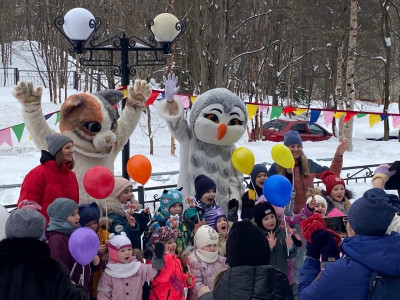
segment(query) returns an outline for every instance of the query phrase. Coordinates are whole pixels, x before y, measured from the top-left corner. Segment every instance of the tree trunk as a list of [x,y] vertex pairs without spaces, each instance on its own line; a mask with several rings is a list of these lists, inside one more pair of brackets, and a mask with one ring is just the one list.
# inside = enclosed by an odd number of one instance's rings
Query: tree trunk
[[[346,109],[352,111],[354,110],[355,91],[354,80],[355,61],[355,57],[357,34],[357,18],[358,0],[351,0],[350,25],[350,29],[348,51],[347,63],[346,82],[346,96],[347,98]],[[352,144],[353,122],[353,118],[344,124],[344,138],[349,141],[349,151],[352,151],[353,146]]]
[[[382,6],[381,30],[382,34],[382,40],[386,55],[386,60],[384,68],[384,102],[383,113],[387,113],[390,101],[390,87],[391,81],[390,72],[392,60],[391,45],[391,34],[390,36],[391,28],[391,22],[389,13],[389,9],[390,1],[385,1],[385,5]],[[389,120],[385,118],[384,123],[384,140],[387,141],[389,140]]]

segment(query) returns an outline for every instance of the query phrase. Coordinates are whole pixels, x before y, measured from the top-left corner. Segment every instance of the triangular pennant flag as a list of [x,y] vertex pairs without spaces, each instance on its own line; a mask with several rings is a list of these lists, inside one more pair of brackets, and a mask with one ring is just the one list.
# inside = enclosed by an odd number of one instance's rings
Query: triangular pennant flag
[[270,118],[271,120],[276,117],[278,119],[280,116],[282,112],[283,108],[283,107],[276,106],[272,106]]
[[12,127],[12,129],[14,132],[17,138],[18,142],[20,142],[25,126],[25,125],[23,122],[22,124],[16,125]]
[[292,112],[296,115],[300,115],[307,111],[307,109],[305,108],[299,108],[296,110]]
[[10,128],[6,128],[2,130],[0,130],[0,146],[5,142],[7,144],[12,147],[13,146],[12,143],[11,132]]
[[369,124],[371,128],[377,123],[381,121],[381,119],[379,115],[371,114],[369,116]]
[[333,116],[335,116],[333,117],[337,119],[340,118],[345,115],[345,112],[335,112]]
[[361,118],[367,116],[367,114],[359,113],[357,114],[357,118]]
[[388,115],[380,115],[380,118],[383,122],[383,120],[388,119]]
[[400,116],[392,116],[393,126],[394,128],[398,128],[400,125]]
[[247,104],[249,105],[246,105],[248,115],[248,119],[251,120],[252,120],[256,113],[259,106],[257,105],[251,104]]
[[55,125],[59,122],[60,118],[60,112],[57,112],[56,116],[56,120]]
[[184,109],[185,108],[189,108],[189,97],[185,95],[178,95],[178,96],[180,99],[182,103]]
[[331,124],[333,119],[334,112],[332,111],[324,111],[324,115],[323,113],[324,119],[324,124],[327,126]]
[[310,120],[309,124],[311,125],[317,121],[318,120],[321,113],[321,111],[319,110],[311,110]]
[[195,101],[197,97],[195,96],[190,96],[190,99],[193,104],[194,102]]
[[146,106],[152,105],[159,95],[161,93],[159,92],[152,91],[151,95],[149,97],[146,101]]
[[346,123],[352,119],[356,114],[357,116],[357,113],[355,112],[347,112],[345,116],[343,121],[345,122],[343,123]]
[[32,139],[31,135],[29,135],[29,141],[33,140]]
[[123,91],[123,96],[124,100],[126,97],[127,99],[129,94],[127,89],[125,88]]
[[49,113],[51,114],[48,114],[44,116],[46,121],[47,120],[53,115],[53,114],[54,113]]
[[295,107],[291,107],[287,106],[289,107],[285,107],[282,112],[284,114],[290,113],[296,110],[296,109]]
[[259,111],[262,112],[268,107],[266,105],[262,105],[260,106],[259,107]]

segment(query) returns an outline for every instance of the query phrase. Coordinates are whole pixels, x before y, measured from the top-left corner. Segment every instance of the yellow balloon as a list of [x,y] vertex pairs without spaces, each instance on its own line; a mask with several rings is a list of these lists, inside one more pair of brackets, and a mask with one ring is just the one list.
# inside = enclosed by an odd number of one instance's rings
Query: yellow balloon
[[236,170],[244,174],[245,174],[249,175],[254,167],[255,159],[254,155],[251,150],[245,147],[239,147],[233,151],[231,159],[233,165]]
[[284,168],[289,169],[294,168],[295,162],[292,154],[289,148],[286,146],[282,144],[277,144],[272,147],[271,151],[271,155],[273,159],[276,163]]

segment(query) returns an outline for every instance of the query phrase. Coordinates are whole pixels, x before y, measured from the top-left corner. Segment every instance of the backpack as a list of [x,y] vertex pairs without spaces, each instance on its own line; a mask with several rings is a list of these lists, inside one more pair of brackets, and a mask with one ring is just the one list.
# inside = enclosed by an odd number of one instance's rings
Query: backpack
[[400,299],[400,276],[392,277],[386,277],[377,273],[377,272],[372,271],[370,278],[368,300],[389,300]]

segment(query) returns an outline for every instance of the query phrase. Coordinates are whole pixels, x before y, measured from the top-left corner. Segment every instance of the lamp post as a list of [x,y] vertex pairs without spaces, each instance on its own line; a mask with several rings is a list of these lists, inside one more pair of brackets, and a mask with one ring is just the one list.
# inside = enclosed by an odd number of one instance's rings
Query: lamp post
[[[64,17],[60,16],[56,17],[54,21],[55,28],[67,39],[71,46],[69,49],[70,54],[76,53],[82,55],[79,60],[81,65],[86,66],[109,66],[114,67],[114,76],[121,76],[121,86],[125,88],[129,85],[130,80],[130,76],[135,76],[136,72],[134,67],[141,66],[162,65],[166,64],[165,54],[173,53],[172,46],[183,33],[186,28],[186,23],[177,19],[174,15],[167,13],[163,13],[147,21],[147,26],[151,34],[145,41],[135,36],[128,37],[124,31],[99,42],[96,33],[101,25],[101,19],[97,17],[95,18],[91,12],[83,8],[74,8],[66,13]],[[129,139],[122,151],[122,173],[123,177],[129,179],[126,168],[126,164],[130,157]],[[96,58],[94,53],[101,52],[106,55],[102,58]],[[119,62],[115,53],[121,53]],[[122,108],[124,108],[126,99],[122,101]]]

